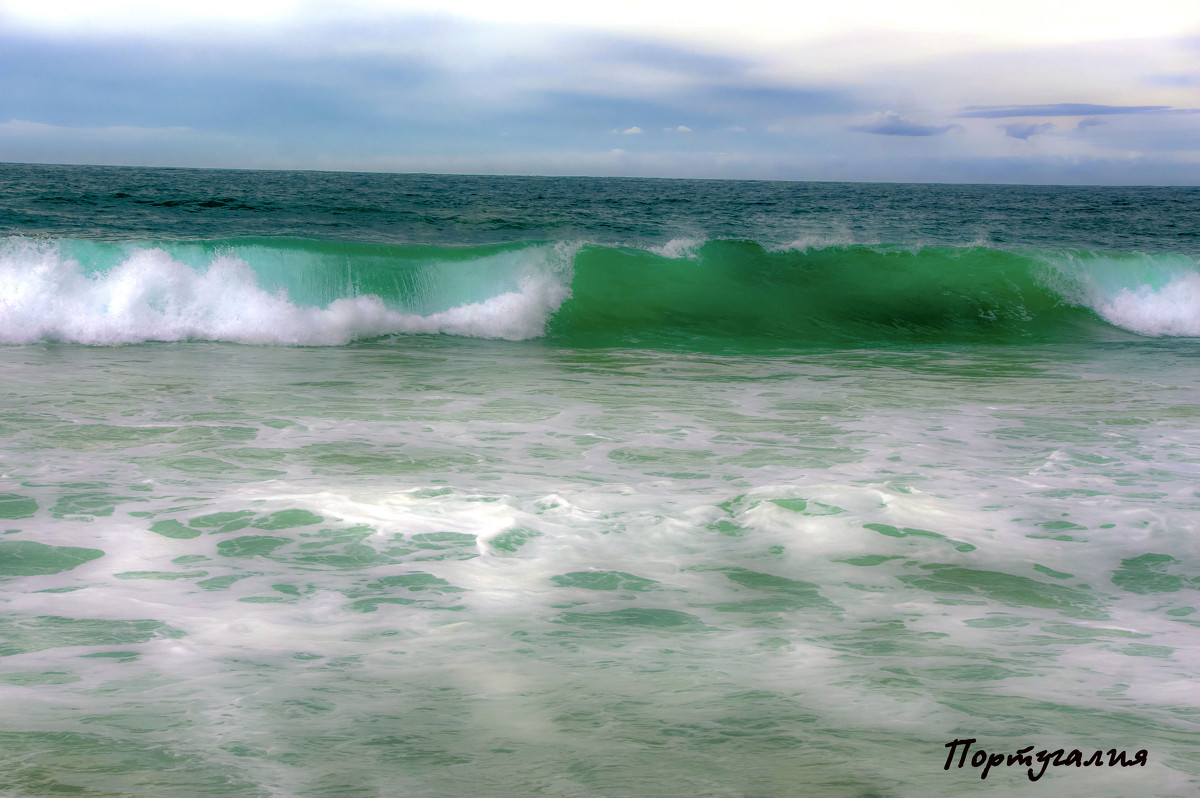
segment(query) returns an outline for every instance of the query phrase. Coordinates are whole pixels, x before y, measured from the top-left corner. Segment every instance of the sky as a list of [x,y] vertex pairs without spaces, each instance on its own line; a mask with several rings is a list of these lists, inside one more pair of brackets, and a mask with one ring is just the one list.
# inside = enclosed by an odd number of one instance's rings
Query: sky
[[1200,3],[1195,0],[905,0],[632,2],[352,0],[335,4],[287,0],[211,0],[183,5],[143,0],[3,0],[0,4],[0,162],[497,174],[557,174],[901,182],[1200,185]]

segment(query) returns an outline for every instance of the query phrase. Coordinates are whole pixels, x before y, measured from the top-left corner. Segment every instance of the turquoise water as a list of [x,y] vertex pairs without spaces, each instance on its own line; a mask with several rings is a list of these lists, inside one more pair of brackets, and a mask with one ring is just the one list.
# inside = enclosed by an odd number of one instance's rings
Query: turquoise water
[[[713,796],[1098,795],[1193,795],[1200,781],[1198,698],[1200,330],[1200,191],[357,175],[0,166],[0,375],[1,793],[16,796],[383,796],[406,795]],[[1051,767],[1034,783],[1021,767],[943,769],[954,738],[1006,755],[1023,748],[1147,751],[1144,767]]]

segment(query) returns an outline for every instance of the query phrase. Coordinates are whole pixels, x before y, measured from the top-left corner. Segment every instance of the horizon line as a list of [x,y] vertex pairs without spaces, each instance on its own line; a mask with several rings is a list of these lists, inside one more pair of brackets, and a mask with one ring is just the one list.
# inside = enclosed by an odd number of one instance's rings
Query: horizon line
[[599,180],[663,180],[731,182],[812,183],[878,185],[1047,187],[1072,188],[1200,188],[1200,184],[1150,183],[1039,183],[988,181],[856,179],[752,178],[696,176],[692,177],[636,175],[554,174],[494,172],[435,172],[318,168],[314,167],[298,168],[228,166],[173,166],[106,163],[44,162],[0,161],[0,167],[15,166],[80,167],[98,168],[257,172],[349,174],[443,177],[478,177],[594,179]]

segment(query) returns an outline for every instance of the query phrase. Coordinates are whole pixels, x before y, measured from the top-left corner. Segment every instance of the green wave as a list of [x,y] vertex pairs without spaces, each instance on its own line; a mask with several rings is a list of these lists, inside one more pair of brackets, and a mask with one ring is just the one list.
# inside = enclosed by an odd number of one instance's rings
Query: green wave
[[[1136,334],[1100,317],[1109,300],[1142,290],[1149,304],[1175,279],[1197,279],[1194,260],[1176,256],[1109,255],[1077,251],[1022,253],[978,247],[932,247],[913,249],[857,246],[774,252],[755,242],[722,240],[705,243],[691,259],[668,259],[642,250],[587,247],[577,257],[572,296],[550,321],[549,336],[575,344],[665,343],[699,339],[781,344],[843,345],[895,342],[938,342],[1004,343],[1129,338]],[[1143,333],[1156,334],[1153,324],[1146,324]]]
[[[541,338],[569,346],[740,347],[872,346],[893,343],[1011,343],[1125,340],[1142,336],[1200,336],[1200,268],[1185,255],[1093,252],[1081,250],[1021,251],[976,247],[920,247],[856,246],[774,250],[754,241],[673,242],[657,251],[625,246],[535,242],[464,247],[404,246],[269,239],[233,239],[187,243],[59,241],[50,251],[44,243],[10,240],[2,256],[18,298],[0,302],[0,333],[9,341],[45,338],[99,342],[209,338],[257,343],[335,343],[399,333],[445,333],[480,337]],[[47,332],[3,333],[54,313],[21,303],[52,291],[64,292],[55,308],[73,303],[94,316],[44,322]],[[56,258],[58,273],[31,288],[20,285],[39,259]],[[111,321],[124,337],[107,335],[102,328]],[[220,265],[225,283],[210,279]],[[82,323],[99,333],[75,333]],[[271,326],[289,329],[272,339]],[[306,333],[304,325],[326,326]]]

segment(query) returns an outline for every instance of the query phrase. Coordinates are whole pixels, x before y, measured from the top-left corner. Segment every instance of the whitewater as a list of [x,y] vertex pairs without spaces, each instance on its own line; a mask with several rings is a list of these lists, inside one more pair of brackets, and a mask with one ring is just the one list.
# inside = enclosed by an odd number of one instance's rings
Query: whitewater
[[1200,782],[1200,543],[1200,260],[1200,189],[889,185],[260,172],[0,165],[0,794],[29,798],[52,795],[295,798],[477,795],[640,796],[1193,795]]

